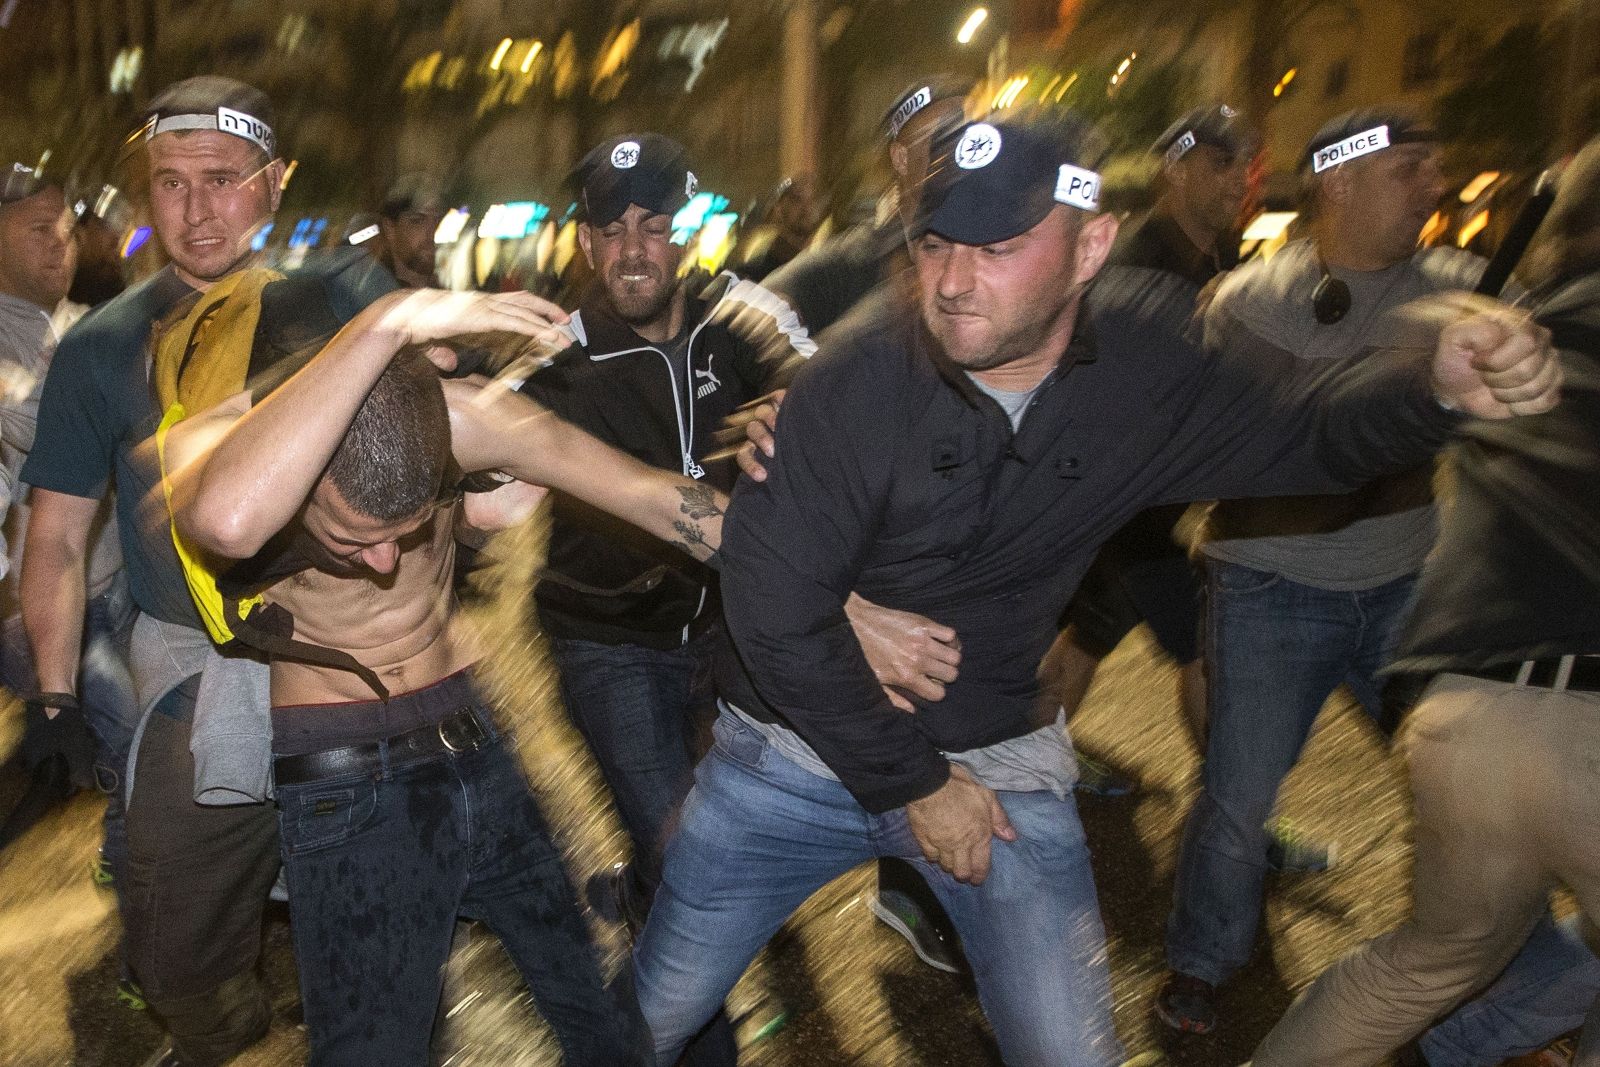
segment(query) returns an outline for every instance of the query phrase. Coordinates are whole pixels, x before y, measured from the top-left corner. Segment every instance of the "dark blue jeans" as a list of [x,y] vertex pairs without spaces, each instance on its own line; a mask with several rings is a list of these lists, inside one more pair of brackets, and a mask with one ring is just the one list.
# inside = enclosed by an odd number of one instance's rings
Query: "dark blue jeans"
[[457,915],[480,920],[496,934],[529,985],[536,1005],[555,1033],[568,1066],[617,1067],[648,1062],[646,1032],[625,979],[609,989],[559,855],[518,762],[479,708],[490,742],[475,751],[443,754],[388,768],[384,773],[278,787],[281,836],[290,889],[291,925],[313,1065],[424,1065]]
[[681,805],[692,784],[696,747],[697,715],[710,719],[715,702],[712,681],[713,635],[703,635],[682,648],[663,651],[632,645],[610,645],[575,639],[556,639],[553,644],[565,704],[572,720],[590,748],[615,799],[618,813],[634,849],[634,889],[641,895],[639,912],[645,911],[661,878],[662,854]]
[[1018,834],[1016,843],[992,842],[990,875],[980,887],[961,883],[923,857],[901,808],[876,816],[864,810],[840,783],[812,774],[778,753],[761,734],[727,711],[715,723],[716,744],[701,762],[680,830],[668,848],[665,880],[635,951],[635,974],[640,1001],[655,1042],[658,1067],[671,1067],[688,1038],[712,1016],[756,954],[794,910],[824,884],[863,862],[889,854],[910,861],[925,876],[961,937],[982,1004],[1006,1063],[1015,1067],[1109,1067],[1125,1059],[1112,1026],[1109,969],[1086,841],[1073,798],[1042,792],[1000,792],[998,796]]
[[1325,701],[1340,684],[1347,684],[1371,717],[1381,718],[1382,692],[1377,672],[1388,660],[1415,581],[1409,576],[1371,589],[1339,592],[1304,585],[1275,574],[1215,560],[1207,562],[1205,646],[1210,722],[1201,793],[1188,819],[1177,868],[1174,906],[1168,922],[1167,955],[1171,968],[1215,984],[1226,980],[1248,961],[1257,931],[1267,868],[1267,823],[1282,782],[1296,762]]

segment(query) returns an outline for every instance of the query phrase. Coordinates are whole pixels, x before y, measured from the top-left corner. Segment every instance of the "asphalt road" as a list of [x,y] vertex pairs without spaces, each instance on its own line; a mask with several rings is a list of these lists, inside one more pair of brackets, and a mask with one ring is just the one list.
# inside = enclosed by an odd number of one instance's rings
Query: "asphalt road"
[[[1410,848],[1405,786],[1399,767],[1347,698],[1335,696],[1283,798],[1283,811],[1314,835],[1339,840],[1343,863],[1329,874],[1280,877],[1271,882],[1262,939],[1254,963],[1223,997],[1224,1024],[1215,1035],[1172,1043],[1148,1009],[1162,975],[1162,937],[1181,822],[1196,790],[1198,760],[1178,722],[1176,676],[1140,630],[1105,663],[1072,730],[1077,744],[1139,779],[1140,792],[1121,799],[1080,798],[1110,943],[1118,1030],[1131,1053],[1164,1048],[1174,1064],[1209,1067],[1240,1064],[1295,993],[1342,951],[1400,921],[1406,911]],[[731,998],[750,1065],[982,1066],[999,1063],[969,984],[923,966],[898,937],[877,923],[861,904],[873,874],[863,867],[826,886],[800,911],[752,968]],[[147,1014],[123,1008],[115,999],[117,923],[113,896],[86,876],[98,840],[98,801],[81,794],[0,856],[0,1065],[7,1067],[120,1067],[141,1064],[158,1047],[161,1032]],[[505,595],[480,612],[495,651],[493,674],[507,718],[517,720],[520,747],[569,854],[576,880],[621,856],[624,843],[586,753],[561,715],[548,662],[536,637],[525,632]],[[490,934],[475,930],[458,939],[436,1042],[437,1062],[450,1065],[555,1064],[558,1058],[516,975]],[[235,1061],[240,1067],[275,1067],[304,1061],[285,911],[274,910],[265,925],[263,969],[275,1001],[275,1020],[269,1037]],[[528,540],[501,544],[511,561],[491,574],[492,587],[523,587],[534,556]],[[19,715],[0,712],[0,754],[15,747]],[[618,931],[595,919],[614,965],[622,960]],[[15,777],[0,777],[0,802],[9,803],[19,785]]]

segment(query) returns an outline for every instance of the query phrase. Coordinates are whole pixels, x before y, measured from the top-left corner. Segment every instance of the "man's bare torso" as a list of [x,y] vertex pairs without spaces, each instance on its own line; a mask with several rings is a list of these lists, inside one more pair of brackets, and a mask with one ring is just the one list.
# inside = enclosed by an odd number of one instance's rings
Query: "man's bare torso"
[[[455,506],[441,508],[418,536],[418,543],[403,550],[393,573],[384,576],[366,572],[347,575],[311,568],[281,580],[267,591],[266,597],[295,616],[295,639],[345,651],[374,670],[393,695],[423,688],[470,665],[480,657],[477,644],[457,612],[453,584]],[[360,677],[349,671],[274,659],[271,680],[272,701],[276,706],[374,700],[377,696]]]

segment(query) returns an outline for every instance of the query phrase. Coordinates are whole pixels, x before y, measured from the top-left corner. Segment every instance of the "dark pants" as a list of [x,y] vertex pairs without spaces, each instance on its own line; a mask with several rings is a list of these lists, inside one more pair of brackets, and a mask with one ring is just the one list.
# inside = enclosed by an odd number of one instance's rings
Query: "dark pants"
[[696,750],[697,716],[709,720],[713,716],[712,665],[714,642],[707,634],[679,649],[664,651],[633,645],[613,645],[563,638],[552,642],[564,701],[572,720],[590,748],[615,799],[618,813],[633,846],[634,891],[639,895],[637,912],[645,912],[661,878],[661,857],[681,804],[692,784]]
[[1414,575],[1360,591],[1332,591],[1297,583],[1277,574],[1211,559],[1207,564],[1208,581],[1205,650],[1211,723],[1202,776],[1202,791],[1188,817],[1176,872],[1174,906],[1168,921],[1167,956],[1172,969],[1218,985],[1246,965],[1255,943],[1268,867],[1268,823],[1281,783],[1295,765],[1327,698],[1345,683],[1376,724],[1383,718],[1381,669],[1388,661],[1412,598]]
[[276,812],[268,805],[202,806],[193,801],[194,765],[189,743],[198,675],[168,694],[149,717],[139,743],[134,786],[127,813],[129,887],[123,898],[126,947],[130,966],[153,1008],[161,1015],[186,1066],[219,1064],[261,1037],[268,1026],[268,1003],[255,975],[264,905],[279,866]]
[[[707,632],[679,649],[664,651],[632,645],[610,645],[574,639],[556,639],[552,643],[567,712],[599,764],[631,843],[634,858],[625,890],[631,898],[625,905],[635,916],[646,916],[661,880],[663,854],[693,780],[694,765],[703,745],[696,739],[702,724],[707,726],[716,713],[713,674],[717,632]],[[723,1067],[737,1062],[736,1042],[727,1015],[719,1011],[707,1026],[689,1042],[682,1061],[690,1067]]]
[[[628,988],[608,988],[562,861],[514,754],[502,742],[465,675],[457,675],[425,690],[392,699],[388,711],[410,701],[442,718],[465,706],[474,706],[487,739],[477,750],[439,753],[371,772],[278,787],[277,795],[290,893],[292,928],[313,1065],[425,1064],[456,916],[479,919],[500,938],[561,1044],[565,1064],[619,1067],[647,1062],[645,1030]],[[320,709],[295,709],[296,715],[317,715]],[[340,715],[358,705],[338,705]]]

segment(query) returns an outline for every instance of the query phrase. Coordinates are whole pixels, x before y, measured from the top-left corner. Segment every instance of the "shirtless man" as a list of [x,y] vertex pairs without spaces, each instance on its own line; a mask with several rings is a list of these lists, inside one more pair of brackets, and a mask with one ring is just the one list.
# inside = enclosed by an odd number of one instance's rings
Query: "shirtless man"
[[[256,402],[246,393],[176,427],[165,443],[176,527],[190,545],[216,558],[226,578],[265,587],[269,617],[292,616],[294,640],[350,656],[349,669],[273,656],[271,676],[276,784],[303,1001],[313,1064],[424,1063],[456,914],[479,918],[500,937],[561,1043],[567,1062],[612,1066],[644,1062],[643,1028],[631,998],[607,989],[559,856],[513,754],[502,740],[471,672],[484,650],[454,609],[454,520],[538,485],[559,488],[635,523],[704,560],[720,540],[721,498],[692,480],[647,467],[585,435],[518,394],[476,381],[440,381],[424,355],[446,369],[455,361],[441,339],[465,334],[512,333],[560,344],[552,321],[566,318],[556,307],[527,295],[449,294],[427,290],[389,295],[371,306],[287,382]],[[453,486],[460,472],[498,471],[517,481],[463,507]]]

